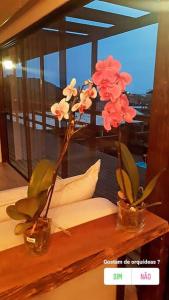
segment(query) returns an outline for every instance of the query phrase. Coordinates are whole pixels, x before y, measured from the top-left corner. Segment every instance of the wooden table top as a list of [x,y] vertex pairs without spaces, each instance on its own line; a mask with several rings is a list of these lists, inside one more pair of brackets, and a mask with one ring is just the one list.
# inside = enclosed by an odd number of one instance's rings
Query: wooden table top
[[54,233],[51,238],[51,242],[47,253],[41,256],[33,256],[28,253],[24,245],[22,245],[0,252],[0,300],[8,300],[6,299],[14,300],[27,299],[34,295],[50,291],[68,280],[73,278],[102,264],[104,259],[116,259],[168,232],[169,230],[168,222],[161,218],[147,211],[145,213],[145,227],[141,232],[135,233],[128,232],[116,229],[116,214],[111,215],[88,222],[77,226],[70,229],[71,236],[67,236],[62,232]]

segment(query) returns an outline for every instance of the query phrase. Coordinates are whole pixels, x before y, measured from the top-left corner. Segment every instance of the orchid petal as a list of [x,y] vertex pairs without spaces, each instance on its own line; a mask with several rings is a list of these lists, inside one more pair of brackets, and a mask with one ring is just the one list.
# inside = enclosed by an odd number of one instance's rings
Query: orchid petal
[[69,114],[67,112],[65,115],[64,113],[64,118],[67,119],[69,119]]
[[89,109],[92,104],[92,102],[90,98],[86,98],[85,103],[84,101],[85,109]]
[[73,96],[76,96],[77,94],[77,89],[75,88],[73,88],[72,93]]
[[78,110],[80,106],[80,103],[76,103],[76,105],[75,103],[71,109],[72,112],[74,112]]
[[126,85],[130,84],[132,80],[132,77],[129,73],[125,72],[121,72],[120,74],[121,80],[123,80]]
[[76,80],[77,79],[73,78],[70,83],[70,87],[74,88],[74,87],[76,84]]
[[57,110],[59,105],[57,104],[59,103],[56,103],[51,106],[51,111],[54,116],[55,114],[56,108]]

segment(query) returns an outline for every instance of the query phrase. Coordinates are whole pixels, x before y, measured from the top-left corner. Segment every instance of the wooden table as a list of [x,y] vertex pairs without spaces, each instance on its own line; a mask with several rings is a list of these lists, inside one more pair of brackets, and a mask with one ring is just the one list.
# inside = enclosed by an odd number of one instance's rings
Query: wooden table
[[[48,252],[44,255],[40,256],[32,256],[28,254],[24,245],[22,245],[0,252],[0,300],[22,300],[30,298],[31,296],[46,292],[59,286],[68,280],[73,278],[102,264],[104,259],[112,260],[123,256],[131,251],[163,236],[169,231],[168,222],[157,216],[147,211],[145,214],[146,219],[144,229],[140,232],[136,234],[116,229],[116,214],[111,215],[79,225],[70,229],[71,235],[70,237],[61,232],[56,233],[52,235],[51,242]],[[163,255],[164,242],[158,250],[159,256],[155,259],[161,259],[160,267],[164,267],[165,263]],[[146,299],[146,297],[141,299]],[[162,298],[157,298],[161,300]]]

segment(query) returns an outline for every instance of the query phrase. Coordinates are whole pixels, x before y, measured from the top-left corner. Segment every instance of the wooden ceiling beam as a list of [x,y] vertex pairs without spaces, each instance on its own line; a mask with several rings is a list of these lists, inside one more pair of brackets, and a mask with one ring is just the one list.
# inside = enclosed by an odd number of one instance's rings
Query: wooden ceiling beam
[[[97,32],[93,31],[94,33],[90,35],[86,36],[82,36],[73,34],[53,32],[42,30],[42,32],[41,39],[45,42],[46,40],[46,50],[44,54],[48,54],[53,52],[62,50],[78,46],[105,38],[116,35],[136,29],[149,25],[153,24],[158,22],[157,16],[154,14],[150,14],[145,16],[134,19],[132,19],[132,21],[122,25],[114,26],[111,28],[101,28],[104,30]],[[54,28],[54,24],[52,24],[51,28]],[[61,43],[63,39],[64,43]],[[59,37],[59,42],[58,40]],[[38,52],[37,55],[38,57]]]
[[73,22],[67,22],[69,21],[65,22],[65,29],[69,31],[73,31],[82,33],[93,34],[95,32],[99,33],[100,32],[104,32],[105,30],[105,28],[94,26],[84,24],[80,24]]
[[[75,34],[73,33],[67,33],[63,31],[57,32],[54,31],[42,30],[47,33],[50,40],[50,35],[52,35],[53,33],[54,37],[61,37],[63,39],[70,39],[68,38],[72,39],[72,38],[76,40],[76,39],[85,43],[88,39],[88,36]],[[50,29],[54,29],[53,27]]]
[[99,22],[106,23],[114,25],[123,24],[129,22],[133,20],[133,18],[126,16],[113,13],[105,12],[94,9],[93,9],[82,7],[83,8],[79,8],[68,15],[68,16],[86,20]]
[[92,38],[92,40],[96,40],[119,34],[130,31],[136,29],[153,24],[158,23],[158,19],[156,14],[151,14],[136,18],[132,21],[122,25],[114,26],[111,28],[106,28],[104,34],[94,34]]
[[[62,23],[62,30],[67,31],[77,32],[82,33],[91,34],[95,32],[99,33],[100,32],[102,31],[103,33],[105,30],[105,28],[101,27],[88,25],[84,24],[81,24],[73,22],[66,21]],[[48,27],[54,29],[59,29],[58,22],[57,23],[53,23],[53,24]]]

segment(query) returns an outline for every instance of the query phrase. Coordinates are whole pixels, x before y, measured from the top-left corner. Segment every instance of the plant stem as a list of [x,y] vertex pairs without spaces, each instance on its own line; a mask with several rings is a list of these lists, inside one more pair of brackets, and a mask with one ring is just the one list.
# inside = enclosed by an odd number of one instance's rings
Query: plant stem
[[122,161],[121,146],[121,131],[119,126],[118,131],[118,143],[119,147],[118,152],[118,156],[119,166],[121,178],[122,179],[123,191],[125,197],[127,200],[127,196],[126,189],[124,179],[122,171]]
[[47,206],[46,211],[44,217],[47,217],[51,201],[54,189],[55,183],[58,173],[59,168],[61,164],[65,154],[68,148],[69,143],[71,138],[75,131],[74,130],[75,123],[74,121],[74,117],[71,116],[69,122],[68,128],[67,128],[64,142],[61,150],[60,153],[59,157],[56,163],[55,173],[54,173],[51,186],[48,192],[47,197]]

